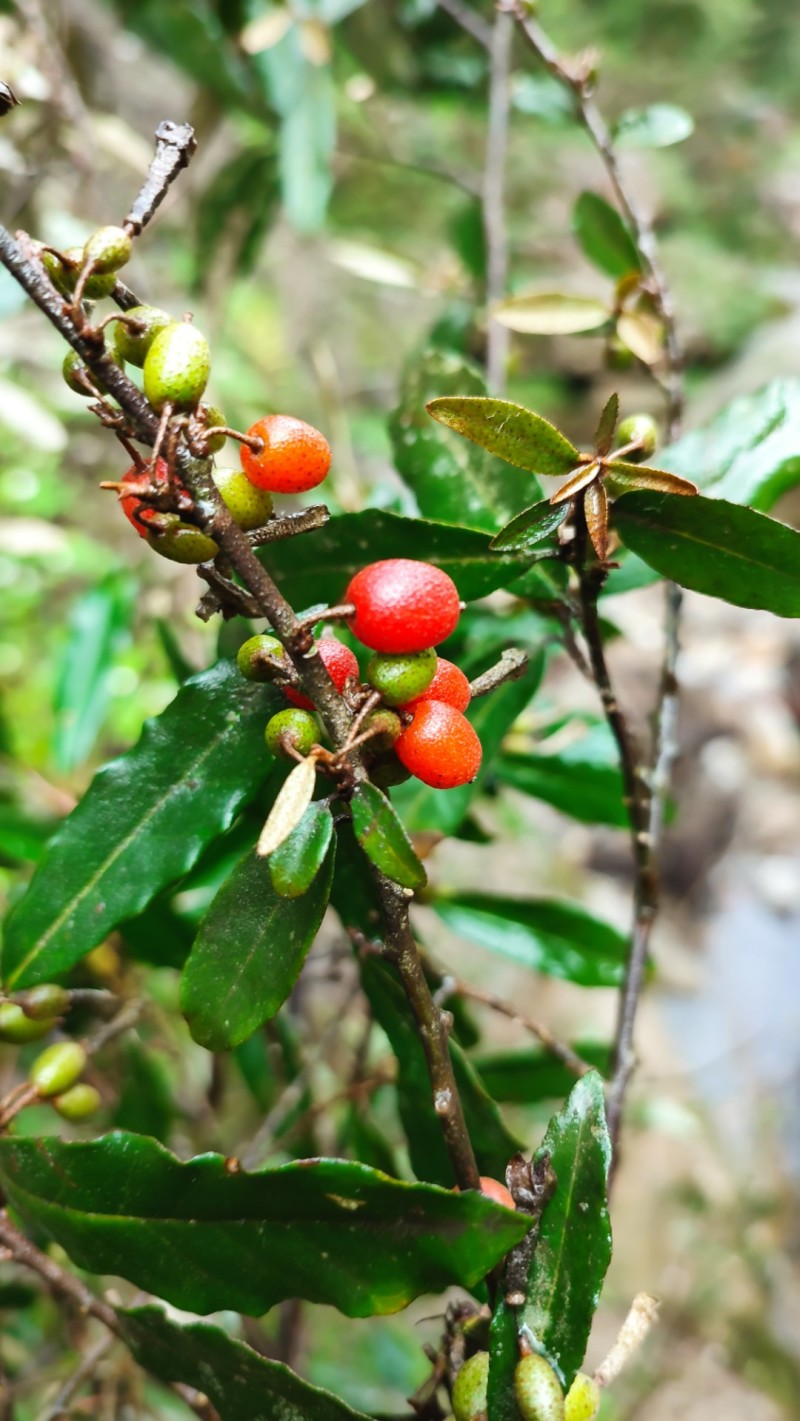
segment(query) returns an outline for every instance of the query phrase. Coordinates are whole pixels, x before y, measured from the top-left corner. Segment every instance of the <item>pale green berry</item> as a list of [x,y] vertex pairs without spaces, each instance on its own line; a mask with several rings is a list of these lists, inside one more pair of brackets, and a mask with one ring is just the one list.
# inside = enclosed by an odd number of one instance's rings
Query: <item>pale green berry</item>
[[565,1421],[594,1421],[600,1406],[600,1388],[593,1378],[582,1372],[578,1372],[575,1377],[565,1399]]
[[287,743],[303,757],[307,756],[312,748],[319,740],[319,726],[314,716],[308,711],[298,708],[291,708],[275,713],[265,728],[265,741],[272,754],[293,758],[288,752]]
[[563,1391],[556,1373],[544,1357],[532,1353],[522,1358],[515,1369],[514,1382],[515,1397],[522,1421],[565,1421],[565,1407]]
[[641,462],[651,457],[655,451],[658,441],[658,427],[655,421],[650,415],[641,413],[629,416],[619,423],[616,436],[618,446],[622,447],[635,441],[638,446],[623,457],[633,462]]
[[273,501],[270,492],[254,487],[241,469],[232,468],[214,469],[212,476],[215,484],[224,502],[237,524],[245,531],[250,531],[263,526],[271,516],[273,509]]
[[180,521],[163,532],[148,532],[147,539],[150,545],[159,555],[177,563],[193,565],[211,561],[217,556],[219,549],[217,543],[198,528]]
[[63,1094],[77,1082],[86,1065],[86,1052],[79,1042],[72,1041],[57,1042],[45,1049],[36,1059],[30,1069],[29,1079],[38,1089],[39,1095],[45,1098]]
[[40,1039],[50,1031],[55,1023],[55,1018],[36,1020],[27,1016],[20,1005],[8,1001],[0,1002],[0,1041],[16,1044],[23,1044]]
[[452,1391],[452,1404],[455,1421],[486,1421],[489,1368],[489,1353],[484,1351],[475,1354],[466,1360],[459,1371]]
[[68,991],[60,985],[49,983],[44,983],[16,994],[14,1000],[23,1010],[26,1016],[36,1020],[46,1019],[50,1022],[57,1017],[63,1016],[69,1009],[70,999]]
[[243,643],[237,654],[237,664],[242,674],[249,680],[260,682],[274,680],[274,670],[264,659],[265,657],[284,658],[286,653],[278,638],[265,634],[256,634]]
[[87,241],[83,250],[83,258],[85,263],[91,262],[94,273],[115,273],[129,261],[132,251],[132,240],[130,234],[121,227],[110,225],[97,230]]
[[123,359],[138,368],[142,367],[152,344],[158,334],[174,323],[173,317],[161,309],[145,305],[139,305],[125,312],[125,319],[114,322],[116,345]]
[[[206,430],[213,431],[215,426],[227,426],[227,421],[223,412],[216,406],[204,404],[198,408],[198,415],[202,415],[202,420]],[[206,443],[210,453],[215,453],[222,449],[227,439],[227,434],[209,432],[206,436]]]
[[95,1113],[102,1103],[100,1092],[93,1086],[87,1083],[79,1082],[68,1090],[52,1099],[52,1104],[58,1113],[66,1120],[77,1123],[87,1118]]
[[145,395],[156,410],[161,410],[168,402],[181,411],[194,409],[201,399],[210,375],[210,352],[207,339],[189,322],[173,322],[156,335],[145,358],[143,369]]
[[[88,369],[76,350],[70,349],[65,356],[62,366],[63,377],[68,386],[75,392],[85,398],[93,398],[92,390],[86,384],[87,379],[100,393],[105,393],[105,385],[95,372]],[[123,362],[114,339],[106,341],[105,352],[119,368],[123,369]]]
[[[386,704],[399,706],[413,700],[424,692],[432,682],[437,668],[437,657],[435,649],[430,648],[418,652],[393,654],[377,653],[370,658],[366,671],[366,681],[380,693]],[[413,608],[409,608],[409,616],[413,621]]]
[[402,723],[398,715],[388,708],[378,708],[369,714],[363,724],[361,733],[371,737],[365,747],[369,753],[379,753],[390,750],[401,734],[403,729]]
[[[116,276],[114,272],[93,272],[88,278],[83,287],[83,296],[90,300],[101,299],[109,295],[116,284]],[[63,254],[64,279],[69,293],[74,292],[84,261],[84,252],[82,247],[76,246],[67,249]]]

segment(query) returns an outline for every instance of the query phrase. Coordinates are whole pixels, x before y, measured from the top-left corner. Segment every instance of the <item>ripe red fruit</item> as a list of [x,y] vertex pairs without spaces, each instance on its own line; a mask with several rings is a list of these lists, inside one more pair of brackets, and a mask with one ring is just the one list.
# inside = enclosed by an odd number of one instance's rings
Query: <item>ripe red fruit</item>
[[466,709],[471,699],[470,682],[466,675],[452,663],[443,658],[437,658],[437,667],[432,681],[425,691],[403,705],[402,709],[414,709],[420,702],[433,700],[443,702],[462,712]]
[[[132,494],[121,497],[120,501],[123,512],[141,538],[147,538],[147,530],[145,526],[156,515],[156,509],[143,503],[141,499]],[[152,481],[157,484],[166,483],[168,479],[168,467],[165,460],[158,459],[154,470],[151,474]],[[126,483],[135,482],[142,479],[144,471],[134,465],[123,475],[121,482]]]
[[[352,650],[333,637],[324,637],[317,644],[318,654],[326,668],[337,690],[342,691],[349,676],[360,677],[358,662]],[[287,698],[296,706],[310,710],[314,709],[312,701],[300,691],[288,686],[286,692]]]
[[396,742],[395,753],[403,765],[422,782],[434,788],[449,789],[470,782],[476,778],[481,764],[482,750],[479,738],[469,721],[451,705],[436,701],[422,701],[415,710],[413,720]]
[[422,651],[442,641],[453,632],[459,620],[460,606],[458,592],[451,578],[440,569],[424,562],[400,558],[376,562],[360,570],[350,582],[343,601],[354,604],[356,611],[350,622],[351,629],[360,642],[374,650],[386,653],[405,653]]
[[516,1209],[516,1205],[512,1195],[505,1185],[491,1177],[480,1177],[480,1184],[481,1192],[489,1199],[510,1209]]
[[330,446],[320,431],[301,420],[290,416],[277,414],[267,416],[256,422],[248,431],[249,437],[262,440],[263,448],[257,452],[242,444],[240,451],[241,464],[246,476],[256,487],[277,493],[296,494],[312,489],[324,480],[330,468],[332,456]]

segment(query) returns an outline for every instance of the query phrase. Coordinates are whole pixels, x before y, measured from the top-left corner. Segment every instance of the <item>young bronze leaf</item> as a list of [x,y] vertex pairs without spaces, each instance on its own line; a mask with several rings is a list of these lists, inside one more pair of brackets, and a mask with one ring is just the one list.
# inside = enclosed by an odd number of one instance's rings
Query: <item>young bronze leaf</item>
[[536,474],[562,476],[574,469],[579,460],[579,451],[548,421],[519,405],[506,400],[478,397],[449,397],[432,400],[426,408],[432,417],[513,465]]
[[597,557],[602,564],[606,559],[608,547],[608,497],[602,483],[598,481],[586,488],[584,496],[584,514],[589,535]]
[[645,465],[641,465],[619,460],[611,460],[604,465],[613,479],[613,483],[619,485],[622,490],[649,489],[660,492],[686,496],[696,495],[699,491],[697,485],[689,480],[664,470]]
[[613,393],[609,398],[600,415],[595,435],[595,451],[600,455],[605,455],[611,450],[614,432],[619,414],[619,394]]
[[599,464],[594,463],[581,466],[549,500],[553,506],[569,500],[586,487],[596,478],[599,470]]

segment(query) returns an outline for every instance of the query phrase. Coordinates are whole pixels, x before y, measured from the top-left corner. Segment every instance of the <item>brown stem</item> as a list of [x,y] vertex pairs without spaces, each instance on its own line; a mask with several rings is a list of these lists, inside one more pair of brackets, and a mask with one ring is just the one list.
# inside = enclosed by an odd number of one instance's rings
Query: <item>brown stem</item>
[[151,219],[165,197],[169,187],[183,168],[187,166],[196,149],[196,142],[193,128],[187,124],[178,124],[165,119],[156,130],[156,151],[144,183],[125,220],[125,226],[129,228],[133,235],[138,235]]
[[584,1060],[565,1043],[561,1041],[542,1023],[520,1013],[518,1009],[493,994],[474,988],[461,979],[446,977],[443,983],[446,995],[441,988],[437,991],[435,1000],[442,1005],[450,995],[457,995],[486,1006],[519,1025],[537,1038],[548,1053],[558,1060],[576,1077],[581,1077],[595,1068]]
[[471,699],[488,694],[507,682],[523,678],[528,668],[529,662],[527,654],[516,648],[510,648],[503,651],[499,662],[476,678],[470,684]]
[[487,51],[491,49],[492,39],[492,27],[463,0],[439,0],[439,7],[448,14]]

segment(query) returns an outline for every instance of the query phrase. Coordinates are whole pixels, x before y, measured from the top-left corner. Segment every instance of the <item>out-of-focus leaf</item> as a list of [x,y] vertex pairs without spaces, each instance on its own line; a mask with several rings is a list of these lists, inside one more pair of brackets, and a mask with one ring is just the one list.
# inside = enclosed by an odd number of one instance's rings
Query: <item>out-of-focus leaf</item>
[[605,721],[588,726],[584,734],[570,741],[559,750],[549,751],[547,738],[529,754],[504,752],[496,763],[496,774],[499,779],[526,794],[545,801],[566,814],[586,823],[600,823],[627,829],[629,821],[624,802],[624,788],[615,744]]
[[336,827],[337,847],[335,872],[331,893],[331,902],[344,927],[356,929],[368,938],[380,937],[382,924],[375,883],[368,861],[358,845],[354,835],[352,822],[340,817]]
[[128,635],[136,596],[136,583],[127,574],[113,573],[73,603],[69,620],[69,635],[61,655],[54,696],[56,720],[53,748],[56,764],[61,771],[71,770],[85,759],[91,750],[105,718],[109,702],[109,676],[115,657]]
[[271,100],[281,119],[278,138],[281,191],[284,207],[289,220],[301,233],[317,232],[323,224],[332,185],[331,163],[336,137],[335,92],[329,64],[312,62],[304,52],[303,35],[300,25],[292,25],[278,42],[254,57],[254,65],[262,76]]
[[398,1177],[399,1172],[394,1153],[389,1143],[375,1123],[366,1112],[354,1103],[349,1107],[345,1123],[339,1136],[342,1149],[353,1158],[392,1177]]
[[629,109],[622,114],[614,126],[614,138],[616,146],[634,148],[657,148],[670,146],[682,142],[694,132],[694,119],[685,109],[668,103],[658,103],[639,109]]
[[155,622],[155,628],[170,669],[179,686],[192,677],[199,669],[189,661],[182,649],[174,628],[166,618],[157,618]]
[[548,421],[521,406],[505,400],[480,397],[448,397],[429,401],[428,410],[432,417],[512,465],[536,474],[562,476],[572,471],[579,462],[579,451]]
[[269,857],[269,869],[273,885],[277,893],[288,898],[293,898],[304,894],[315,879],[323,864],[333,836],[333,821],[328,803],[324,801],[315,801],[310,804],[298,826]]
[[617,334],[626,346],[646,365],[655,365],[662,358],[664,342],[664,328],[659,319],[650,313],[636,311],[623,313],[617,320]]
[[139,914],[160,891],[189,871],[206,845],[226,830],[242,807],[257,794],[272,764],[263,747],[263,725],[278,706],[279,695],[273,688],[246,682],[231,663],[223,663],[188,680],[169,707],[157,718],[147,722],[137,747],[100,770],[82,801],[58,830],[27,892],[8,919],[3,950],[3,975],[8,986],[21,987],[49,980],[68,970],[120,923]]
[[401,289],[416,289],[420,284],[420,273],[413,264],[379,248],[360,243],[338,239],[328,244],[327,256],[336,266],[367,281]]
[[573,213],[573,230],[579,244],[590,262],[607,275],[617,280],[630,272],[640,270],[641,262],[632,236],[617,210],[598,194],[585,190],[578,196]]
[[[575,1083],[575,1076],[552,1054],[542,1047],[516,1051],[482,1053],[471,1058],[492,1098],[507,1104],[528,1105],[551,1099],[563,1100]],[[580,1041],[574,1044],[574,1052],[583,1060],[605,1075],[609,1069],[613,1050],[608,1044],[591,1041]]]
[[772,382],[754,394],[735,399],[705,426],[686,435],[659,455],[659,461],[671,470],[694,480],[704,493],[765,512],[769,511],[780,496],[800,483],[800,379],[780,379]]
[[56,826],[55,821],[34,816],[27,812],[23,807],[12,802],[2,801],[0,805],[0,861],[37,863],[43,855],[47,841],[51,837]]
[[456,1284],[470,1288],[527,1232],[528,1221],[472,1192],[460,1194],[398,1182],[357,1163],[317,1158],[254,1172],[227,1170],[224,1156],[206,1153],[184,1163],[147,1137],[116,1132],[93,1142],[68,1144],[54,1137],[0,1139],[0,1177],[5,1195],[16,1210],[61,1245],[80,1268],[120,1276],[185,1310],[204,1313],[228,1308],[257,1316],[288,1296],[333,1305],[350,1317],[396,1312],[417,1296]]
[[171,0],[167,6],[160,0],[115,0],[115,6],[126,26],[190,75],[201,87],[217,97],[226,108],[245,108],[265,117],[268,111],[262,87],[247,61],[230,42],[212,5],[194,0]]
[[583,986],[616,986],[621,982],[627,953],[626,938],[610,925],[573,903],[554,899],[519,900],[483,894],[459,893],[434,899],[431,904],[451,930],[532,970],[572,981]]
[[351,809],[355,835],[365,854],[385,875],[402,886],[411,889],[421,888],[427,881],[427,875],[415,852],[406,832],[391,803],[379,788],[366,781],[357,785],[351,800]]
[[512,76],[511,96],[513,107],[523,114],[537,118],[550,125],[560,127],[574,119],[575,111],[574,99],[564,84],[549,74],[535,74],[519,72]]
[[606,304],[598,299],[557,292],[531,292],[509,298],[491,310],[493,318],[508,329],[523,334],[556,335],[577,334],[596,330],[610,322],[611,314]]
[[271,147],[248,147],[224,165],[204,187],[199,196],[196,213],[195,259],[198,285],[202,286],[214,269],[214,256],[219,245],[226,239],[229,259],[235,272],[246,274],[252,270],[279,200],[278,160]]
[[564,521],[568,515],[569,507],[567,503],[553,505],[550,500],[544,500],[525,509],[509,522],[492,540],[492,547],[498,551],[524,551],[547,540]]
[[144,1046],[134,1037],[125,1041],[122,1051],[122,1086],[112,1119],[115,1128],[137,1134],[150,1136],[165,1144],[169,1144],[169,1132],[176,1113],[163,1063],[158,1052],[150,1046]]
[[626,545],[658,572],[692,590],[722,599],[735,605],[763,609],[785,617],[800,617],[800,532],[755,511],[720,499],[686,498],[673,495],[644,492],[627,494],[615,504],[615,526]]
[[130,921],[120,924],[118,930],[130,955],[134,960],[157,966],[182,968],[190,951],[195,934],[191,922],[174,910],[168,894],[163,894],[151,902],[140,915]]
[[470,274],[477,282],[484,283],[486,276],[486,240],[483,216],[483,205],[478,197],[470,197],[456,214],[449,224],[449,232],[453,246]]

